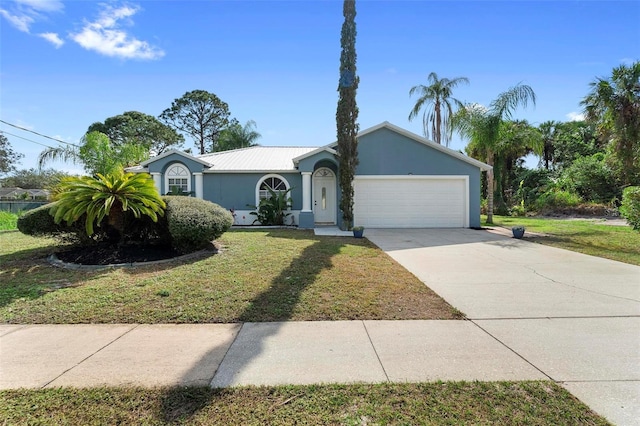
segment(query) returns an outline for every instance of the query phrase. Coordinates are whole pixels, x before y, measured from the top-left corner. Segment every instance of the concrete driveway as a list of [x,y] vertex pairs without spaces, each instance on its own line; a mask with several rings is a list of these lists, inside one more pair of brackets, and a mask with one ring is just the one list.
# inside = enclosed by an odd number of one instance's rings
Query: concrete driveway
[[382,249],[455,307],[465,313],[470,320],[550,378],[560,383],[595,410],[618,425],[638,425],[640,417],[640,267],[514,239],[498,232],[464,229],[404,229],[386,230],[366,229],[366,237]]

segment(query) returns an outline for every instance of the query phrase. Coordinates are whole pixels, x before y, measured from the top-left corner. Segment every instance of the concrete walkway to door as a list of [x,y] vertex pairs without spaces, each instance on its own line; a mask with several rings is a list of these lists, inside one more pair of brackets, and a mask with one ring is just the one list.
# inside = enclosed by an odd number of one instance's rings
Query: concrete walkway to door
[[637,424],[640,417],[640,267],[515,239],[484,230],[456,229],[366,229],[366,236],[456,308],[464,312],[472,322],[553,380],[558,382],[600,414],[617,424]]

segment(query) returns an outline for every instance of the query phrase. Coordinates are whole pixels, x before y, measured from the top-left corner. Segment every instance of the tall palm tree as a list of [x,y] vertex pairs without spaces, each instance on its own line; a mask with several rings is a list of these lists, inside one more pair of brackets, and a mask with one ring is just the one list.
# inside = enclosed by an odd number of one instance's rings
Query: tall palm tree
[[440,80],[435,72],[431,72],[428,76],[429,86],[418,85],[411,88],[409,94],[411,97],[415,92],[420,95],[408,117],[409,121],[413,120],[419,113],[422,108],[426,106],[423,116],[423,129],[425,137],[430,138],[439,144],[444,143],[448,147],[452,134],[452,129],[450,125],[450,119],[454,113],[452,103],[459,108],[463,107],[462,102],[452,96],[453,89],[461,83],[469,84],[469,80],[465,77],[457,77],[453,79],[443,78]]
[[559,123],[553,120],[549,120],[544,122],[539,125],[539,129],[542,135],[543,144],[543,148],[542,153],[540,159],[539,165],[544,164],[544,168],[549,171],[551,166],[554,162],[553,159],[554,143]]
[[584,107],[587,121],[597,124],[600,134],[611,141],[616,155],[621,160],[624,184],[632,184],[635,176],[640,175],[640,125],[640,61],[628,66],[622,65],[613,69],[611,78],[607,79],[599,78],[590,84],[591,90],[581,103]]
[[217,147],[218,151],[223,151],[259,145],[256,141],[262,136],[256,129],[256,122],[250,119],[243,127],[236,120],[221,132]]
[[492,167],[487,173],[487,202],[488,206],[487,223],[493,223],[494,192],[495,188],[493,166],[496,153],[500,148],[500,134],[504,120],[510,120],[518,106],[526,107],[530,101],[535,105],[536,98],[533,89],[527,85],[519,84],[498,95],[487,108],[477,104],[470,104],[458,110],[451,120],[452,126],[462,137],[466,137],[484,155],[486,163]]

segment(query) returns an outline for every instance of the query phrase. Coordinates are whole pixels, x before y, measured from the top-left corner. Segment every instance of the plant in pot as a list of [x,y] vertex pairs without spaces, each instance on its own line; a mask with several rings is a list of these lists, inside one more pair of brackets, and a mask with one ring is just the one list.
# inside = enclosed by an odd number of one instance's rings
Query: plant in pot
[[521,239],[523,236],[525,231],[525,227],[523,226],[513,226],[512,229],[513,237],[519,239]]
[[363,238],[364,227],[360,226],[356,226],[352,228],[353,234],[355,238]]

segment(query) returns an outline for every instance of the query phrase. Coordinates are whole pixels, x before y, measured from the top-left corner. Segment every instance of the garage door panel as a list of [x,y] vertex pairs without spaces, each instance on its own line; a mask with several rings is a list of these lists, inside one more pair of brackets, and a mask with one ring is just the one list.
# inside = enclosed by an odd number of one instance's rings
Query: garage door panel
[[354,209],[355,224],[367,227],[461,227],[465,226],[466,204],[466,180],[458,178],[447,179],[428,177],[383,177],[379,178],[356,178],[354,185],[355,192]]

